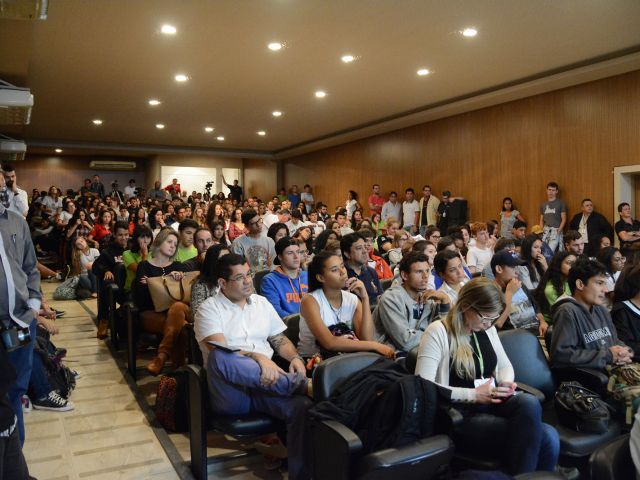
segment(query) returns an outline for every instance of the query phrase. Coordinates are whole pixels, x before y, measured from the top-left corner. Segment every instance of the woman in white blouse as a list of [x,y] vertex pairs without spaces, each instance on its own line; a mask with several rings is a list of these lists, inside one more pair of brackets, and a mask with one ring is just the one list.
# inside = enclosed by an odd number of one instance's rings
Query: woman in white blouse
[[496,330],[493,325],[505,308],[504,297],[498,286],[487,278],[478,278],[470,281],[460,290],[457,302],[449,312],[445,320],[433,322],[426,330],[420,342],[416,374],[445,388],[450,394],[451,401],[460,403],[456,406],[462,411],[464,418],[463,424],[452,433],[457,449],[494,456],[498,451],[503,457],[505,466],[512,475],[539,470],[554,471],[559,453],[559,438],[554,428],[541,422],[541,405],[534,396],[516,391],[513,368],[502,346]]

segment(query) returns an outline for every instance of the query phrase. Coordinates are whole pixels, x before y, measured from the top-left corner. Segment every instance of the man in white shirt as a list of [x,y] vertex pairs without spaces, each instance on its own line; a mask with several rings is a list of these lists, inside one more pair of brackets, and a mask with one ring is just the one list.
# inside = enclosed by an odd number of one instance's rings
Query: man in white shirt
[[[311,190],[311,186],[308,184],[306,184],[303,191],[300,196],[301,200],[305,205],[307,215],[313,210],[314,206],[314,198]],[[294,208],[296,207],[298,206],[294,206]]]
[[475,240],[474,245],[469,247],[466,260],[467,265],[471,273],[479,273],[483,271],[487,265],[490,265],[493,252],[489,244],[489,235],[487,229],[487,224],[483,222],[473,222],[470,227],[472,236]]
[[127,185],[124,189],[124,196],[125,200],[131,198],[136,197],[136,190],[135,179],[130,179],[129,182],[128,187]]
[[28,197],[26,191],[25,191],[17,187],[17,179],[15,169],[12,164],[4,163],[2,166],[2,174],[4,177],[7,189],[11,192],[9,196],[9,205],[8,209],[26,217],[28,210]]
[[312,211],[308,214],[308,218],[307,225],[313,229],[313,238],[316,238],[320,233],[326,229],[326,224],[318,219],[318,214],[316,211]]
[[382,209],[381,217],[383,221],[387,222],[389,218],[393,218],[399,221],[403,220],[401,219],[402,210],[402,206],[397,200],[397,193],[393,190],[389,195],[389,200],[383,204]]
[[[285,421],[287,428],[287,441],[289,464],[289,479],[310,479],[303,453],[305,448],[304,421],[312,401],[304,395],[309,393],[309,382],[306,377],[306,367],[294,346],[283,333],[286,327],[271,304],[264,298],[254,293],[250,268],[243,256],[228,254],[220,258],[216,266],[214,277],[218,279],[219,292],[202,303],[196,313],[194,321],[195,335],[203,354],[208,375],[211,408],[218,413],[228,415],[245,415],[254,412],[263,412]],[[271,358],[275,352],[289,364],[288,372],[283,371]],[[211,340],[232,350],[224,350],[208,343]]]
[[419,203],[415,199],[415,193],[413,188],[407,188],[405,192],[405,200],[402,205],[403,219],[402,217],[403,225],[403,229],[413,234],[417,233],[417,228],[420,209]]

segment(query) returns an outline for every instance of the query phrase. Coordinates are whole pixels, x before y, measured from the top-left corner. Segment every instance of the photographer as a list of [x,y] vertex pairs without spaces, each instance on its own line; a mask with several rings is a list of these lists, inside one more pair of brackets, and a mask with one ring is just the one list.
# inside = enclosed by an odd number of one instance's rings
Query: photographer
[[[24,443],[24,428],[21,399],[27,390],[31,373],[36,324],[36,320],[41,305],[40,276],[38,272],[35,251],[27,223],[21,215],[8,210],[10,190],[6,187],[4,176],[0,176],[0,325],[2,344],[16,373],[16,380],[9,386],[6,397],[13,408],[17,419],[17,425],[21,443]],[[4,368],[0,368],[0,377],[6,381],[10,372]],[[30,331],[30,339],[27,333],[25,339],[25,330]]]

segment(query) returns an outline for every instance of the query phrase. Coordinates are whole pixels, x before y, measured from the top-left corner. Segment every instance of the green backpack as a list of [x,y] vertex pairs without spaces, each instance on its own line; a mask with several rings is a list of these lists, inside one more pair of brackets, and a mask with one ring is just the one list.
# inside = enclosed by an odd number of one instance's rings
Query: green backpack
[[625,420],[627,425],[632,425],[634,414],[640,405],[640,363],[630,363],[632,364],[608,366],[609,378],[607,389],[611,397],[623,407],[625,412]]

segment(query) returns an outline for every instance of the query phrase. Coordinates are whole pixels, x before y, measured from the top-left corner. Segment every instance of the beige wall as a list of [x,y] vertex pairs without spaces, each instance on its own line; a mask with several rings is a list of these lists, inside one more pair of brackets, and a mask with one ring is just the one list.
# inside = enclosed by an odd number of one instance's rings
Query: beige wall
[[277,162],[272,160],[254,159],[244,159],[243,164],[243,185],[245,194],[249,196],[256,196],[266,202],[277,193]]
[[613,167],[640,163],[640,70],[626,74],[411,127],[285,160],[284,171],[286,185],[311,183],[316,199],[325,201],[331,209],[345,201],[347,190],[353,189],[359,192],[363,206],[373,183],[380,183],[385,194],[392,190],[402,191],[409,186],[419,189],[429,183],[438,197],[444,188],[468,199],[471,219],[486,220],[497,217],[503,196],[511,196],[530,224],[538,222],[538,205],[545,200],[545,184],[552,179],[560,184],[562,198],[567,202],[571,216],[577,212],[582,198],[590,195],[599,211],[613,221]]

